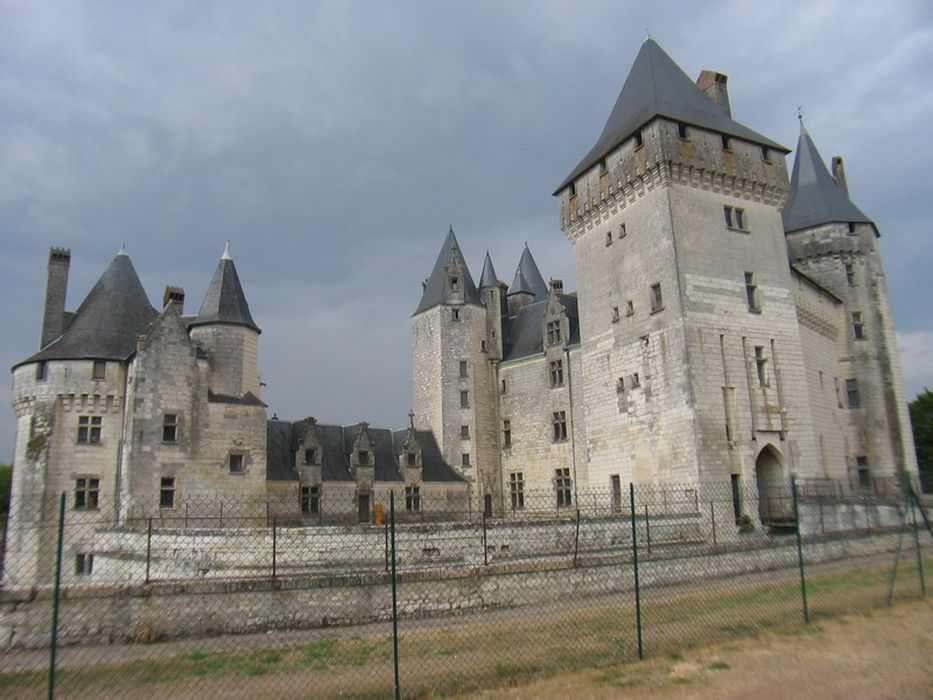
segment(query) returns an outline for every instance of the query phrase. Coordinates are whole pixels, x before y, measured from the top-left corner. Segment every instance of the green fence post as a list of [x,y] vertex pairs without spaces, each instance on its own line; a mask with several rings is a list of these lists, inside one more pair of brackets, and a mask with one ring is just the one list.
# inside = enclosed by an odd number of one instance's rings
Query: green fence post
[[806,589],[805,574],[803,553],[801,531],[797,494],[796,480],[794,475],[791,475],[792,498],[794,515],[796,528],[796,539],[802,598],[804,623],[809,623],[809,615]]
[[640,660],[644,658],[643,654],[642,631],[640,600],[640,594],[637,539],[636,528],[635,502],[634,497],[634,484],[630,482],[630,500],[631,518],[634,574],[636,609],[637,642],[638,656]]
[[916,550],[918,571],[920,581],[921,595],[925,597],[926,595],[925,581],[922,560],[920,543],[919,538],[918,525],[916,517],[915,504],[913,499],[910,499],[910,506],[913,532]]
[[394,690],[396,700],[400,700],[401,696],[400,690],[399,667],[398,632],[397,591],[396,556],[396,541],[395,500],[394,491],[390,491],[391,556],[391,580],[392,602],[393,655],[394,677]]
[[66,495],[63,491],[60,496],[57,540],[56,563],[55,572],[52,622],[51,631],[48,688],[48,700],[53,700],[55,693],[55,682],[56,660],[59,612],[62,555],[63,547],[63,537]]

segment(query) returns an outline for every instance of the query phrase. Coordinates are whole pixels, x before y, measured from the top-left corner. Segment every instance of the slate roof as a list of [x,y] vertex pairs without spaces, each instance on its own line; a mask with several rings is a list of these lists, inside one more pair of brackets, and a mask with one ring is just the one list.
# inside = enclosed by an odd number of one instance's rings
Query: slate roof
[[[267,481],[297,481],[299,476],[295,466],[295,452],[301,448],[307,428],[307,420],[293,422],[270,419],[267,423]],[[344,426],[316,424],[321,449],[322,475],[324,482],[335,481],[353,481],[349,459],[354,440],[360,431],[361,425]],[[373,448],[375,480],[383,482],[403,482],[403,476],[396,457],[404,442],[407,430],[393,431],[389,429],[368,427],[368,431]],[[464,482],[463,478],[444,461],[431,431],[415,431],[422,449],[422,478],[424,482]]]
[[487,287],[497,287],[499,283],[488,249],[485,256],[484,263],[479,286],[480,289]]
[[[547,307],[547,299],[522,307],[515,315],[503,320],[503,362],[541,354],[544,350],[543,318]],[[577,298],[575,294],[558,294],[558,299],[568,317],[570,338],[567,344],[576,345],[580,343]]]
[[554,193],[556,195],[652,119],[658,116],[728,135],[785,152],[789,149],[740,124],[725,114],[717,104],[703,93],[655,41],[649,38],[642,45],[603,130],[596,143]]
[[209,390],[208,393],[208,403],[222,403],[242,405],[249,405],[263,407],[268,406],[262,400],[255,396],[252,392],[248,392],[242,396],[237,396],[215,393]]
[[508,293],[528,292],[533,294],[535,302],[546,300],[548,295],[548,287],[543,278],[526,243],[514,276],[512,285],[509,289]]
[[230,255],[228,243],[215,271],[197,316],[190,324],[191,327],[212,323],[226,323],[248,326],[260,334],[261,331],[252,318],[247,301],[240,282],[233,259]]
[[74,314],[66,314],[65,320],[72,318],[65,331],[36,354],[15,366],[45,360],[91,359],[124,361],[136,351],[137,338],[145,333],[159,313],[151,305],[128,255],[122,251],[114,258]]
[[787,233],[821,224],[836,222],[873,223],[851,200],[846,193],[837,183],[828,170],[802,121],[791,181],[789,197],[783,211],[784,228]]
[[461,272],[464,296],[464,301],[468,304],[481,305],[480,297],[451,226],[440,250],[431,274],[424,289],[420,303],[413,315],[417,314],[446,302],[447,269],[451,259],[456,259]]

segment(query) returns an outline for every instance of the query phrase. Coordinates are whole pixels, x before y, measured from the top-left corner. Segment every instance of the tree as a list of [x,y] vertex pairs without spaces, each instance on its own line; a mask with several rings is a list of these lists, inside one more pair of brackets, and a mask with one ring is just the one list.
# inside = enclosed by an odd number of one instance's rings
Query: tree
[[933,490],[933,391],[926,389],[915,400],[909,403],[909,408],[922,485],[925,491]]

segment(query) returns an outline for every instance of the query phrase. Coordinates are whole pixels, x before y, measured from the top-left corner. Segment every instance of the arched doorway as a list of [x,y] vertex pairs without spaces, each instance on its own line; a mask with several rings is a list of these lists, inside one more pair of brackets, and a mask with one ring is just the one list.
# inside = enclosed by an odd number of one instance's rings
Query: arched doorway
[[780,453],[768,444],[759,454],[756,460],[755,469],[758,493],[758,505],[759,517],[762,523],[767,523],[787,519],[792,508],[784,481],[783,464]]

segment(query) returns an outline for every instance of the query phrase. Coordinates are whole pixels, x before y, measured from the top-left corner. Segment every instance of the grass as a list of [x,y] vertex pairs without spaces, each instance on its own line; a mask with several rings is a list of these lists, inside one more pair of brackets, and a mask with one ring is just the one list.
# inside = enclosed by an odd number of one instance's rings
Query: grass
[[[605,681],[620,688],[639,684],[637,668],[624,674],[610,668],[636,659],[633,601],[621,595],[606,601],[570,601],[565,609],[547,613],[530,608],[522,620],[496,619],[457,626],[406,630],[400,634],[401,674],[406,697],[459,695],[491,686],[505,685],[583,668],[606,669]],[[267,688],[282,690],[295,682],[319,696],[354,693],[359,697],[379,697],[392,688],[392,638],[387,635],[325,639],[307,643],[244,650],[210,651],[207,639],[191,650],[171,657],[67,668],[58,672],[58,689],[70,696],[98,696],[119,689],[124,696],[163,696],[196,683],[209,696],[212,681],[266,677]],[[645,654],[682,662],[682,651],[695,645],[726,641],[772,628],[791,636],[820,633],[819,625],[800,626],[800,590],[791,578],[737,590],[733,579],[728,589],[643,600]],[[819,573],[815,569],[807,581],[812,614],[823,616],[825,611],[853,612],[885,603],[890,571],[886,566]],[[41,697],[46,684],[46,672],[29,671],[0,674],[0,694]],[[905,568],[898,575],[898,586],[906,590],[918,580]],[[729,669],[726,663],[715,661],[706,666],[711,670]]]

